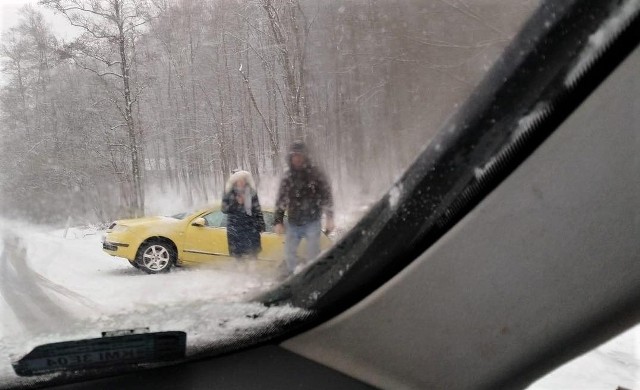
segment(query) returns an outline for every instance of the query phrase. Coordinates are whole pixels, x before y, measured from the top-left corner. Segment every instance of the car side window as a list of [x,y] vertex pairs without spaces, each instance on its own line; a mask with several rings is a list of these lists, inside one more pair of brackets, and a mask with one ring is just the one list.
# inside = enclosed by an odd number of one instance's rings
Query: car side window
[[203,217],[204,218],[206,222],[206,226],[213,227],[226,227],[227,225],[227,218],[226,214],[225,214],[220,211],[215,211],[208,214]]

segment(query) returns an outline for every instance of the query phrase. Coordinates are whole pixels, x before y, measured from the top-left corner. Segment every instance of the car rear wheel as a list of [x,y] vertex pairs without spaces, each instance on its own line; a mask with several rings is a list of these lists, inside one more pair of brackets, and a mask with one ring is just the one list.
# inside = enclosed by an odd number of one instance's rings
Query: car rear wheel
[[165,242],[153,241],[142,245],[138,253],[138,257],[136,261],[138,268],[148,273],[152,274],[156,273],[167,272],[175,262],[175,254],[173,248]]

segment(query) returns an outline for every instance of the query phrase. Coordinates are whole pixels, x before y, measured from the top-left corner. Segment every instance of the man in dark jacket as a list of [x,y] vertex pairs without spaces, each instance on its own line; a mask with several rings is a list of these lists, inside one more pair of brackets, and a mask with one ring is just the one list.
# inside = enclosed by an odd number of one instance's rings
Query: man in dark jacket
[[276,204],[275,222],[275,233],[282,234],[284,230],[283,222],[286,209],[288,213],[288,226],[286,231],[285,248],[285,263],[289,274],[293,272],[297,264],[296,252],[301,240],[305,238],[307,242],[307,252],[308,260],[315,258],[320,252],[321,218],[324,211],[326,215],[325,228],[328,232],[334,230],[333,211],[333,199],[330,185],[324,173],[317,167],[313,165],[305,144],[301,141],[295,141],[292,146],[288,158],[289,169],[285,174],[280,184]]

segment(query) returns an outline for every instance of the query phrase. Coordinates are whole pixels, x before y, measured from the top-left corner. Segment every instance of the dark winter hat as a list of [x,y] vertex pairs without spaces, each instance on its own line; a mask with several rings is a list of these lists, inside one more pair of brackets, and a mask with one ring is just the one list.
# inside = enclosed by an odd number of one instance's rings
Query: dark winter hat
[[307,148],[304,142],[300,140],[295,140],[291,146],[290,150],[290,154],[297,153],[305,155],[307,154]]

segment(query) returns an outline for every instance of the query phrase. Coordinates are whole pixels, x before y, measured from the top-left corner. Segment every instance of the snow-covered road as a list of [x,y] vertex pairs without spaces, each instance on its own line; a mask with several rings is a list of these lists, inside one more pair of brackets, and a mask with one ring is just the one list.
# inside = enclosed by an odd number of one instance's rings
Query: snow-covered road
[[5,324],[7,318],[12,314],[15,321],[14,328],[18,325],[26,332],[34,334],[46,332],[50,327],[60,328],[63,324],[75,318],[74,314],[52,299],[54,293],[74,301],[91,307],[90,300],[52,281],[31,269],[27,260],[27,253],[25,245],[22,239],[12,234],[5,234],[3,238],[3,260],[0,264],[0,293],[6,304],[3,311],[3,327],[7,328]]
[[50,342],[99,337],[102,331],[148,327],[152,331],[181,330],[187,332],[187,353],[196,353],[204,346],[224,341],[269,325],[278,320],[288,320],[303,314],[300,310],[289,307],[266,308],[246,300],[273,283],[272,278],[264,273],[226,266],[220,268],[176,269],[167,274],[147,275],[129,265],[126,260],[112,257],[101,251],[100,232],[88,230],[71,230],[65,239],[61,230],[53,231],[42,228],[4,223],[0,235],[0,388],[17,382],[9,361],[28,352],[35,346]]
[[[126,260],[110,256],[102,252],[99,231],[72,229],[64,239],[62,231],[52,231],[19,228],[2,234],[3,261],[0,265],[0,292],[21,333],[26,329],[36,332],[60,329],[60,323],[77,318],[93,318],[105,315],[137,310],[142,307],[183,303],[193,301],[236,302],[242,300],[260,288],[270,285],[269,280],[261,274],[244,272],[228,266],[216,269],[199,269],[177,268],[166,274],[148,275],[130,266]],[[3,320],[3,335],[17,328],[15,323],[6,327]]]

